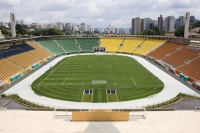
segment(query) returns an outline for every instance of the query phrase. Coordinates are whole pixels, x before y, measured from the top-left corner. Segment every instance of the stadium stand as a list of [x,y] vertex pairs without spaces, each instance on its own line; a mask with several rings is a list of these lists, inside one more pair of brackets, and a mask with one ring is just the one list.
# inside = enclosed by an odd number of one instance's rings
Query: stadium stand
[[[27,69],[33,69],[35,66],[40,65],[43,60],[47,60],[48,58],[53,56],[52,54],[56,55],[66,53],[91,52],[93,52],[93,47],[99,45],[99,42],[101,47],[106,47],[106,52],[112,52],[133,53],[137,55],[146,55],[151,58],[159,62],[164,63],[165,66],[171,66],[169,69],[173,69],[178,75],[182,74],[186,76],[190,82],[195,83],[196,81],[200,81],[200,48],[199,41],[191,41],[190,45],[185,44],[176,42],[166,42],[163,40],[150,39],[138,38],[100,38],[102,39],[94,38],[73,38],[67,39],[49,40],[33,42],[27,42],[27,44],[23,44],[11,46],[7,45],[1,46],[0,50],[0,84],[7,80],[11,80],[18,74],[22,74],[26,73]],[[76,45],[79,44],[79,46]]]
[[99,46],[99,39],[95,38],[94,40],[93,38],[87,39],[82,39],[78,38],[80,39],[76,39],[78,43],[79,45],[80,43],[80,46],[83,52],[93,52],[93,47],[95,46]]
[[31,55],[24,52],[25,53],[20,53],[16,55],[8,57],[7,59],[12,62],[21,66],[24,68],[28,68],[29,66],[33,65],[38,62],[40,62],[40,60]]
[[27,53],[29,51],[35,50],[34,48],[26,44],[21,44],[23,45],[18,45],[11,47],[10,48],[5,50],[6,51],[3,51],[1,56],[4,58],[5,58],[15,64],[19,65],[24,68],[28,68],[31,65],[37,62],[39,62],[39,60],[33,56]]
[[156,60],[157,60],[161,59],[175,51],[177,50],[175,49],[178,49],[184,46],[185,45],[183,45],[176,43],[166,42],[166,43],[162,45],[156,49],[151,52],[152,53],[147,54],[147,56],[152,58]]
[[65,52],[70,53],[80,52],[80,50],[77,46],[75,39],[67,39],[63,40],[56,40],[57,44],[61,46],[60,47],[64,49]]
[[158,47],[158,46],[162,45],[165,41],[161,40],[158,40],[148,39],[144,41],[134,52],[134,54],[141,55],[146,55],[147,54]]
[[200,66],[199,61],[200,63],[200,49],[192,48],[191,49],[191,45],[188,45],[180,43],[171,42],[167,42],[161,46],[153,51],[146,56],[149,58],[151,58],[168,67],[169,66],[170,66],[169,69],[173,69],[179,76],[180,74],[180,78],[182,78],[187,81],[189,81],[192,83],[193,83],[200,80]]
[[17,74],[18,73],[23,73],[23,68],[13,63],[6,59],[0,59],[0,81],[4,81]]
[[133,51],[145,40],[143,39],[136,39],[138,38],[134,39],[126,38],[124,42],[122,47],[120,48],[119,52],[128,53],[133,53]]
[[47,60],[53,55],[43,49],[33,42],[29,42],[26,44],[20,44],[8,47],[5,49],[1,49],[0,60],[0,80],[1,82],[7,80],[8,83],[17,79],[22,75],[27,72],[35,68],[40,65],[41,62]]
[[43,60],[44,59],[52,56],[53,55],[43,49],[39,46],[33,42],[27,42],[28,45],[34,48],[34,50],[32,50],[28,51],[28,53],[41,60]]
[[177,73],[181,74],[179,73],[181,73],[187,76],[188,78],[189,76],[189,81],[192,83],[196,81],[200,81],[200,56],[199,56],[197,57],[193,60],[194,61],[189,62],[177,69]]
[[57,55],[58,54],[62,54],[66,52],[61,48],[61,47],[56,44],[54,40],[47,40],[43,41],[37,41],[37,44],[51,52]]
[[198,56],[198,55],[200,51],[200,50],[192,50],[188,49],[187,45],[184,46],[178,49],[174,52],[169,55],[164,57],[162,60],[162,61],[167,63],[173,66],[174,67],[178,67],[193,59]]
[[120,44],[123,42],[124,38],[101,38],[100,41],[100,46],[102,47],[106,47],[106,51],[109,52],[117,52],[119,49],[120,48]]

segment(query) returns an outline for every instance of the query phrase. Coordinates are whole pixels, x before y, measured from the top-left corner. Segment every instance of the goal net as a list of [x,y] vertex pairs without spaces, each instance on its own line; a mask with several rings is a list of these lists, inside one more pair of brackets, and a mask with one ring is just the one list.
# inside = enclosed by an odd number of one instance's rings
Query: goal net
[[97,85],[106,84],[108,82],[105,80],[92,80],[92,85]]

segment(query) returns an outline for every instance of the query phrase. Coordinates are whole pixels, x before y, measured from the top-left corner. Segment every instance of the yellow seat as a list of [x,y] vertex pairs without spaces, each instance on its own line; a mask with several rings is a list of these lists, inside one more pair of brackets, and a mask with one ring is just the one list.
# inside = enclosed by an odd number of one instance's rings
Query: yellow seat
[[118,52],[120,45],[123,41],[123,38],[103,38],[101,39],[100,40],[100,46],[102,47],[106,47],[106,51],[109,52]]
[[146,55],[147,54],[159,46],[165,42],[164,40],[154,40],[149,39],[145,40],[144,44],[143,42],[141,46],[137,48],[134,52],[134,54],[141,55]]
[[139,45],[144,41],[143,39],[139,39],[135,38],[137,39],[132,39],[126,38],[124,42],[122,47],[121,47],[119,52],[129,53],[133,53],[133,52],[138,46]]

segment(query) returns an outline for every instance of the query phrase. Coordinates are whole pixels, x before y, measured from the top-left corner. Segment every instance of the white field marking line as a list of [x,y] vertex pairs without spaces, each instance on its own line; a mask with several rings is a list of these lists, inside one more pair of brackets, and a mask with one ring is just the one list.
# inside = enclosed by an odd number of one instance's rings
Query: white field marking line
[[119,102],[118,95],[117,96],[117,90],[115,90],[116,92],[115,94],[117,98],[117,102]]
[[[111,65],[107,65],[103,66],[102,65],[88,65],[88,68],[92,68],[96,69],[95,68],[95,67],[96,66],[101,66],[103,67],[99,69],[106,69],[111,68]],[[91,67],[93,66],[94,66],[94,67]]]
[[115,85],[116,87],[116,83],[115,81]]
[[66,82],[68,78],[68,76],[63,83],[62,85],[64,85],[65,81]]
[[85,82],[82,82],[82,87],[84,83]]
[[132,80],[135,85],[137,85],[135,81],[134,81],[132,77],[131,78]]
[[106,90],[107,100],[107,104],[109,101],[108,100],[108,96],[107,89]]
[[61,66],[65,61],[63,63],[59,65],[56,69],[49,73],[49,75],[42,80],[41,80],[39,84],[36,86],[40,85],[40,83],[41,83],[54,72],[57,68]]
[[93,95],[94,91],[92,88],[92,93],[91,104],[93,100]]
[[81,102],[82,102],[83,98],[83,96],[85,93],[85,88],[83,91]]

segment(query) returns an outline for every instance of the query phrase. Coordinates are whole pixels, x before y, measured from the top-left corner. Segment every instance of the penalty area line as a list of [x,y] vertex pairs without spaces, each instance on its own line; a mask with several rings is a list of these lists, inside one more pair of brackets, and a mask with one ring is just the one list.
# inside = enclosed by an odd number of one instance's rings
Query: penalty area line
[[135,81],[134,81],[132,77],[131,78],[131,79],[135,85],[137,85]]
[[68,76],[63,83],[62,85],[64,85],[65,81],[66,82],[68,78]]

